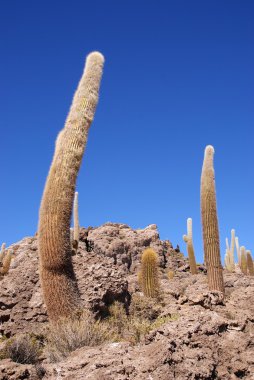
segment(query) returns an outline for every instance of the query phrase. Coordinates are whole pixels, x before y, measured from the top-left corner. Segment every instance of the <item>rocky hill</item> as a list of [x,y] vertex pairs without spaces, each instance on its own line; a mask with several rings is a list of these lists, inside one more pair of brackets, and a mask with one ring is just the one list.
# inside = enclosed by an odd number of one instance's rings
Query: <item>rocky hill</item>
[[[136,344],[127,339],[105,343],[95,347],[82,347],[74,351],[66,359],[52,364],[43,352],[39,364],[18,364],[9,359],[2,359],[0,363],[0,380],[15,379],[40,379],[134,380],[207,379],[254,379],[254,278],[237,273],[224,272],[226,291],[226,300],[222,299],[219,293],[208,292],[206,272],[204,266],[199,266],[199,273],[193,276],[189,272],[188,262],[179,251],[174,249],[169,241],[160,241],[156,225],[151,225],[141,230],[134,230],[123,224],[107,223],[99,228],[81,229],[79,251],[72,257],[80,291],[85,307],[91,311],[97,319],[106,319],[110,313],[110,306],[116,301],[120,302],[128,312],[135,294],[140,294],[137,278],[142,250],[150,246],[158,253],[160,260],[161,303],[158,316],[165,319],[165,323],[156,326]],[[9,340],[21,334],[41,331],[48,321],[39,282],[37,239],[35,235],[12,245],[14,256],[9,273],[0,280],[0,332],[2,336],[2,347]],[[174,272],[174,276],[171,280],[168,275],[169,270]]]

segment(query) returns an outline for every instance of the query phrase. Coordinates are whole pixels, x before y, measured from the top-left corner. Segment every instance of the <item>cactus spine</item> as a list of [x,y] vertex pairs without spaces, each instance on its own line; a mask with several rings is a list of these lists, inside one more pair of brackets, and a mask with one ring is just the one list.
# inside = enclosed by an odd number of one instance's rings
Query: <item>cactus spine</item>
[[159,292],[158,261],[158,256],[156,252],[152,249],[148,248],[143,252],[141,260],[141,271],[139,277],[140,284],[143,292],[145,296],[150,297],[157,297]]
[[84,72],[77,89],[64,128],[57,137],[54,156],[46,183],[41,203],[39,219],[39,230],[40,278],[45,302],[50,320],[54,322],[61,318],[68,317],[76,317],[80,307],[80,298],[71,260],[70,225],[76,181],[86,144],[89,128],[93,119],[98,99],[98,95],[102,73],[104,58],[99,52],[93,52],[87,58]]
[[77,252],[78,247],[79,243],[79,224],[78,207],[78,192],[75,192],[74,203],[74,230],[73,247],[76,252]]
[[214,148],[211,146],[207,146],[205,150],[204,159],[201,177],[201,212],[202,222],[203,238],[205,261],[207,266],[207,270],[209,290],[215,290],[225,293],[222,268],[220,254],[219,231],[218,224],[216,200],[215,181],[215,176],[213,164]]
[[246,252],[247,265],[248,273],[250,276],[254,276],[254,267],[252,258],[251,253],[250,249],[249,251],[248,249]]
[[187,248],[189,260],[190,268],[192,275],[197,274],[197,269],[194,250],[193,244],[192,233],[192,218],[188,218],[187,221],[187,235],[185,235],[184,234],[183,239],[187,244]]

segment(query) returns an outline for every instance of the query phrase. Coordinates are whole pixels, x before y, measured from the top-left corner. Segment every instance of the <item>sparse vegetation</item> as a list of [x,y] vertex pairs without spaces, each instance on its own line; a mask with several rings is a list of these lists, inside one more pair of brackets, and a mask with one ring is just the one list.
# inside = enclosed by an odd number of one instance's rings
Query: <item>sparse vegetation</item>
[[114,332],[108,329],[109,326],[99,321],[95,321],[91,313],[86,311],[79,320],[65,319],[59,320],[57,324],[49,326],[49,331],[47,335],[47,342],[45,351],[51,362],[57,362],[65,358],[73,351],[84,346],[96,346],[113,339],[114,341]]
[[134,344],[138,343],[144,336],[154,329],[169,321],[175,320],[179,317],[177,315],[160,317],[159,315],[162,311],[162,305],[156,302],[154,299],[135,294],[132,298],[129,315],[126,314],[123,304],[116,302],[110,307],[110,316],[104,323],[109,325],[111,330],[117,333],[117,340],[127,340]]
[[15,362],[22,364],[34,364],[38,362],[41,351],[41,346],[38,340],[34,336],[27,334],[19,335],[9,339],[6,343],[4,348],[1,354],[2,358],[9,358]]

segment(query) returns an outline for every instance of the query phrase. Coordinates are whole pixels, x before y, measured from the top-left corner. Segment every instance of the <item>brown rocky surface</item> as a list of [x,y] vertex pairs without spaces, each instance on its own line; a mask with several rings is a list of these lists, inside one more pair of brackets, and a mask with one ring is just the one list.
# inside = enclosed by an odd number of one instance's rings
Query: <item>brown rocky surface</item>
[[[135,345],[128,342],[107,343],[97,347],[83,347],[73,352],[65,361],[51,364],[44,360],[41,364],[44,370],[31,365],[21,365],[4,358],[0,363],[0,380],[27,379],[39,379],[135,380],[206,379],[245,379],[254,380],[254,278],[245,276],[239,273],[224,273],[226,292],[226,300],[222,299],[219,293],[209,292],[204,268],[200,267],[199,274],[192,276],[188,270],[188,263],[179,252],[175,251],[169,241],[160,241],[156,226],[152,225],[142,230],[132,230],[128,225],[108,223],[100,227],[90,229],[87,237],[87,230],[81,228],[79,253],[72,258],[80,290],[85,306],[90,308],[94,313],[102,317],[107,315],[109,306],[115,299],[128,305],[134,292],[138,291],[137,276],[141,252],[150,245],[158,252],[160,258],[161,284],[164,305],[161,315],[175,317],[151,332],[139,343]],[[37,238],[26,238],[12,246],[15,252],[15,257],[10,272],[1,280],[0,303],[1,333],[10,336],[20,332],[37,331],[45,324],[47,317],[40,290],[38,268]],[[167,269],[174,269],[175,275],[171,281],[167,277]]]

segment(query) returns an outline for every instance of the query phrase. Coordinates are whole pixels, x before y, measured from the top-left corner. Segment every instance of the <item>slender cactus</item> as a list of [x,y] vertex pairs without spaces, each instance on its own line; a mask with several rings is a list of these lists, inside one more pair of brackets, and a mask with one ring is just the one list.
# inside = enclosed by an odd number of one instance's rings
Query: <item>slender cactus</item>
[[227,257],[225,261],[226,267],[229,271],[233,272],[235,269],[234,255],[235,239],[235,231],[233,228],[231,231],[231,241],[230,246],[229,248],[228,238],[226,238],[226,255]]
[[220,251],[219,234],[216,200],[215,181],[215,176],[213,164],[214,148],[211,146],[207,146],[205,150],[201,179],[201,211],[202,221],[203,239],[205,260],[207,267],[208,281],[209,289],[224,292],[223,269],[221,263]]
[[246,250],[244,246],[242,246],[240,247],[241,259],[241,270],[243,274],[247,275],[247,263]]
[[73,247],[76,252],[77,252],[78,247],[79,243],[79,224],[78,207],[78,192],[75,192],[74,203],[74,230]]
[[235,242],[237,254],[238,259],[238,263],[241,268],[241,255],[239,241],[238,237],[235,237]]
[[192,275],[197,274],[197,269],[194,250],[193,244],[192,233],[192,220],[193,219],[189,218],[187,220],[187,235],[183,235],[183,239],[187,244],[187,248],[189,260],[190,268]]
[[233,228],[231,231],[231,236],[230,253],[230,266],[232,271],[234,271],[235,267],[234,257],[235,241],[235,231]]
[[0,274],[3,275],[7,274],[9,271],[11,262],[13,255],[13,251],[10,249],[8,249],[7,252],[4,257],[2,261],[2,267],[0,269]]
[[249,250],[246,251],[246,255],[247,265],[248,273],[250,276],[254,276],[254,267],[252,258],[251,253],[251,251]]
[[150,297],[157,297],[159,293],[159,285],[158,262],[158,256],[156,252],[152,249],[148,248],[143,252],[141,260],[141,271],[139,275],[139,279],[142,290],[145,296]]
[[6,243],[2,243],[0,254],[0,262],[2,262],[5,255],[5,253]]
[[77,89],[64,128],[57,137],[54,156],[46,183],[41,203],[39,219],[39,230],[40,278],[49,319],[53,322],[65,317],[76,317],[80,311],[80,297],[71,259],[70,226],[76,180],[86,145],[89,128],[93,119],[98,100],[98,95],[102,73],[104,58],[99,52],[92,52],[87,58],[84,72]]

